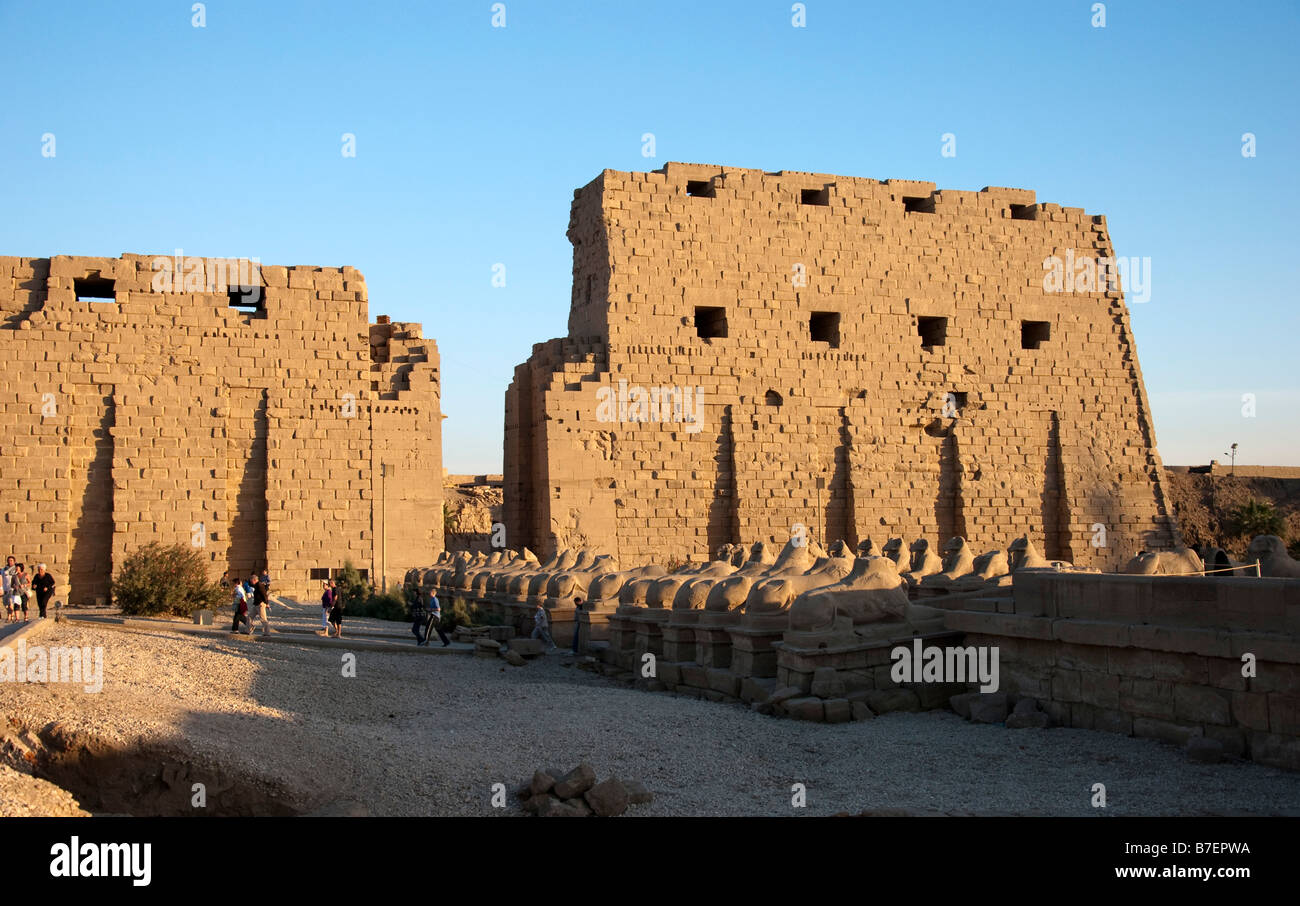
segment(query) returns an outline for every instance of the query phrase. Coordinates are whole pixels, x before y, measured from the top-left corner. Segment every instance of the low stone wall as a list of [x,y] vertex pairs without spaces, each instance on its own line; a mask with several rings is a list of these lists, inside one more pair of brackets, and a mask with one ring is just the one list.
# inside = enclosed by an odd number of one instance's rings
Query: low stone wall
[[[600,655],[605,671],[645,688],[750,705],[761,712],[812,720],[858,720],[889,711],[951,707],[965,717],[1019,728],[1055,725],[1111,731],[1183,744],[1197,736],[1196,755],[1210,761],[1227,754],[1300,771],[1300,580],[1221,576],[1143,576],[1030,569],[1017,571],[1014,584],[913,601],[917,609],[942,608],[914,623],[885,623],[802,632],[790,629],[787,612],[677,610],[641,603],[651,592],[643,576],[576,612],[567,596],[548,597],[544,572],[510,593],[445,589],[447,601],[463,597],[499,617],[514,633],[529,635],[536,605],[548,606],[554,638],[567,648],[576,632],[581,650]],[[954,676],[912,674],[916,681],[899,683],[893,679],[893,650],[919,642],[921,649],[998,649],[997,695],[976,695],[969,668]]]
[[[1043,573],[1018,576],[1012,595],[1013,613],[965,610],[948,615],[948,627],[965,633],[965,645],[998,646],[1002,692],[1036,698],[1060,725],[1111,731],[1181,743],[1196,735],[1221,742],[1226,753],[1281,767],[1300,770],[1300,580],[1059,574]],[[1244,655],[1254,655],[1254,676],[1244,675]]]

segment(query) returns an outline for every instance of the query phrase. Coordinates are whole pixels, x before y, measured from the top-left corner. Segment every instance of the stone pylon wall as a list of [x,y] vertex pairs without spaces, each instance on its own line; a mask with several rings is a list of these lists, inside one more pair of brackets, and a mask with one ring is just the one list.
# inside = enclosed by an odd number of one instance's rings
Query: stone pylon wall
[[[390,585],[410,562],[425,562],[442,548],[439,366],[436,345],[413,324],[368,324],[365,279],[353,268],[245,266],[261,297],[252,309],[233,308],[225,285],[238,283],[211,259],[125,255],[120,258],[0,258],[0,550],[29,564],[45,561],[57,580],[56,594],[77,605],[108,595],[110,573],[131,551],[148,542],[199,544],[212,564],[213,576],[268,568],[277,593],[318,595],[312,572],[340,568],[347,559],[377,578],[385,556],[383,512],[387,510],[387,572]],[[78,284],[103,292],[111,280],[111,301],[78,301]],[[387,480],[379,474],[379,462],[391,464]]]
[[[506,393],[506,524],[511,546],[526,544],[542,552],[585,543],[613,549],[628,563],[673,557],[699,559],[724,541],[786,540],[800,523],[818,540],[964,535],[980,550],[1003,547],[1026,530],[1048,555],[1111,569],[1141,550],[1176,544],[1178,531],[1164,501],[1161,466],[1123,294],[1107,286],[1068,293],[1045,290],[1044,260],[1113,256],[1104,218],[1044,202],[1025,190],[939,191],[930,183],[671,163],[650,174],[608,171],[575,193],[569,232],[575,251],[569,337],[537,345]],[[661,411],[600,407],[637,387],[691,389],[698,403],[693,424]],[[1032,349],[1035,330],[1049,334]]]

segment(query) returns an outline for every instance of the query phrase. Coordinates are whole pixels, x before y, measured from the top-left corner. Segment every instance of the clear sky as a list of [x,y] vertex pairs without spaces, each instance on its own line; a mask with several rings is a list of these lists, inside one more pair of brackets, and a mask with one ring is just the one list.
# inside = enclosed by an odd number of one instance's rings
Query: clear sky
[[[1130,307],[1161,453],[1166,464],[1201,464],[1240,443],[1239,463],[1300,465],[1300,316],[1297,311],[1299,13],[1296,2],[1109,2],[1100,28],[1091,1],[841,3],[805,0],[806,26],[793,26],[792,2],[580,2],[505,0],[505,28],[493,27],[491,0],[431,4],[208,1],[205,27],[193,27],[192,2],[108,3],[0,2],[0,255],[161,253],[255,257],[268,264],[353,265],[366,274],[371,314],[421,322],[443,355],[444,463],[453,472],[500,472],[504,389],[533,344],[566,332],[572,250],[565,236],[573,191],[606,169],[649,170],[671,160],[932,181],[942,188],[1025,187],[1043,200],[1106,214],[1117,255],[1151,259],[1151,300]],[[356,157],[342,155],[342,134],[355,134]],[[956,136],[956,156],[941,155],[943,134]],[[1255,135],[1255,157],[1243,157],[1243,133]],[[42,156],[44,134],[55,135],[55,157]],[[655,135],[655,157],[641,154],[646,132]],[[491,285],[497,263],[505,265],[506,286]],[[1254,417],[1242,415],[1247,393],[1255,395]]]

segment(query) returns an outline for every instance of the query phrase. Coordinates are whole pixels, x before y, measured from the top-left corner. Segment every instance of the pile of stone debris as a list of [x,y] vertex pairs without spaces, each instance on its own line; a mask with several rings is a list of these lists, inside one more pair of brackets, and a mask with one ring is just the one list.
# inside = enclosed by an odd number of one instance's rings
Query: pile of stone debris
[[645,804],[653,801],[653,795],[640,782],[619,780],[613,778],[597,783],[594,767],[584,762],[558,779],[559,771],[536,770],[531,781],[517,792],[525,811],[543,817],[584,817],[589,816],[612,817],[624,814],[630,805]]

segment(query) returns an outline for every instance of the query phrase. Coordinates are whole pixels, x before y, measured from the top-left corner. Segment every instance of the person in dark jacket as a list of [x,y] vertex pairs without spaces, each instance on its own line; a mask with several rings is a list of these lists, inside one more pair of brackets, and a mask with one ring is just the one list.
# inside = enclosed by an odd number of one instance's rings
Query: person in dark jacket
[[411,630],[416,639],[417,646],[423,645],[426,639],[425,626],[427,619],[427,613],[422,601],[417,597],[410,605],[410,615],[412,622]]
[[37,573],[33,578],[32,588],[36,595],[40,618],[46,617],[47,604],[53,593],[55,585],[52,575],[47,572],[45,563],[38,564]]
[[332,579],[323,584],[323,592],[321,597],[322,617],[322,628],[321,633],[329,635],[329,614],[332,607],[335,594],[334,583]]
[[253,588],[253,601],[257,611],[258,617],[263,629],[264,636],[269,636],[270,632],[269,625],[267,588],[254,573],[250,578]]
[[337,638],[341,638],[341,632],[343,620],[343,596],[340,589],[336,589],[330,614],[329,619],[332,629],[332,635]]
[[575,596],[574,601],[575,612],[574,623],[574,630],[572,642],[572,650],[575,655],[579,653],[580,649],[579,645],[580,641],[580,623],[576,614],[581,611],[583,607],[583,600],[581,596]]

